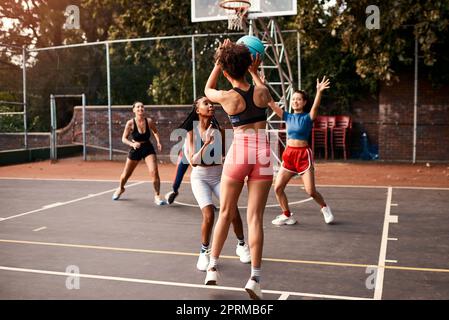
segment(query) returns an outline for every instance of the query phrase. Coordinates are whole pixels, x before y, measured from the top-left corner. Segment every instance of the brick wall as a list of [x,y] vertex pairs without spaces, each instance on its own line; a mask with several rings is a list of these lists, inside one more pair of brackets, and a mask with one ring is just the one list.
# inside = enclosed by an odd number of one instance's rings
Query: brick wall
[[[192,107],[189,105],[174,105],[170,106],[146,106],[146,115],[154,120],[160,135],[161,143],[163,147],[163,152],[157,157],[162,160],[167,161],[170,150],[178,141],[170,141],[170,135],[185,119]],[[86,137],[88,148],[88,154],[104,157],[109,154],[108,147],[109,149],[108,122],[108,111],[106,106],[92,106],[86,108]],[[122,135],[127,121],[131,119],[134,115],[130,106],[114,106],[112,109],[112,141],[113,155],[114,159],[124,159],[129,148],[121,142]],[[82,143],[82,107],[75,107],[74,115],[72,121],[64,131],[67,137],[73,133],[75,143]],[[221,125],[225,128],[231,128],[229,120],[222,108],[216,107],[216,116]],[[152,142],[156,146],[154,137],[152,137]]]
[[[380,158],[384,160],[411,160],[413,155],[413,110],[414,84],[413,75],[400,75],[400,82],[391,86],[381,85],[379,97],[379,147]],[[416,160],[421,161],[449,161],[449,85],[438,89],[432,88],[428,81],[420,79],[418,85],[419,91],[418,96]]]
[[[24,133],[0,133],[0,151],[7,150],[24,149]],[[27,138],[28,148],[50,147],[50,133],[28,133]]]

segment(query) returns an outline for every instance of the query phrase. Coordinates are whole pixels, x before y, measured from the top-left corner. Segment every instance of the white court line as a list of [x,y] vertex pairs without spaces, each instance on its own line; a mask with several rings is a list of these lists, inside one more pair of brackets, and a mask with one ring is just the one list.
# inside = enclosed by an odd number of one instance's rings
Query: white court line
[[289,294],[284,292],[285,293],[282,293],[278,299],[279,300],[287,300],[289,296]]
[[47,229],[47,227],[46,226],[42,226],[44,227],[37,228],[32,231],[36,232]]
[[[9,271],[31,273],[51,275],[70,277],[74,277],[94,279],[115,281],[150,284],[171,286],[193,288],[217,290],[240,291],[245,292],[244,288],[219,286],[209,286],[197,284],[165,281],[154,280],[133,278],[109,276],[104,276],[88,274],[77,274],[66,272],[60,272],[43,270],[11,267],[0,266],[0,270]],[[287,294],[289,295],[330,299],[355,300],[373,300],[368,298],[345,296],[318,294],[295,292],[290,292],[274,290],[262,290],[263,293],[280,295]]]
[[396,223],[394,224],[398,223],[398,216],[396,215],[390,215],[389,220],[390,223]]
[[[69,204],[88,199],[108,193],[109,193],[114,191],[118,189],[116,188],[94,194],[90,194],[87,196],[64,202],[60,202],[44,206],[42,208],[30,211],[12,216],[6,217],[1,220],[0,221],[4,221],[20,217],[34,213],[43,211],[48,209],[57,207]],[[138,182],[133,184],[127,185],[127,187],[130,187],[138,185],[144,183],[142,182]]]
[[[291,205],[299,204],[313,200],[313,198],[311,197],[309,198],[293,202],[289,202],[288,204]],[[192,207],[200,207],[197,205],[191,204],[175,201],[174,202],[174,203],[185,206]],[[269,208],[274,207],[278,207],[281,205],[277,204],[269,204],[264,207]],[[240,206],[237,208],[242,209],[247,209],[247,206]],[[219,210],[219,207],[218,208]]]
[[385,260],[386,263],[396,263],[399,261],[395,260]]
[[[384,189],[392,188],[395,189],[405,189],[428,190],[432,190],[449,191],[449,188],[439,187],[431,187],[409,186],[386,186],[364,185],[331,185],[317,184],[316,187],[324,187],[347,188],[361,188]],[[111,180],[109,179],[80,179],[76,178],[72,179],[64,178],[35,178],[13,177],[0,177],[0,180],[27,180],[50,181],[69,181],[102,182],[118,182],[118,179]],[[152,181],[146,180],[129,180],[129,182],[150,182]],[[173,183],[173,181],[167,180],[161,180],[161,183]],[[298,186],[303,184],[290,184],[286,186]],[[181,183],[190,184],[190,181],[186,180]]]
[[386,258],[388,233],[389,228],[391,207],[392,195],[392,187],[388,187],[388,192],[386,204],[385,215],[383,227],[382,237],[380,250],[379,257],[375,288],[374,297],[375,300],[381,300],[382,296],[384,275],[385,269],[385,262]]
[[399,239],[397,238],[388,238],[389,241],[396,241]]

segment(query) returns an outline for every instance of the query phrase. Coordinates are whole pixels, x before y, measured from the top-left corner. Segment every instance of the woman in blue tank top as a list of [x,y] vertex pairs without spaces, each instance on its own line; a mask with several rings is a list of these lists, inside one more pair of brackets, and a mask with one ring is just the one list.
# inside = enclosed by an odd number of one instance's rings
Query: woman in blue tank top
[[[315,183],[313,160],[313,154],[308,142],[313,126],[313,122],[316,118],[318,114],[318,109],[323,91],[329,88],[330,80],[323,77],[320,83],[319,78],[316,85],[317,91],[313,105],[308,113],[307,106],[309,99],[307,93],[301,90],[295,91],[292,97],[292,107],[294,112],[290,113],[280,108],[273,100],[269,103],[269,107],[283,120],[286,122],[287,134],[287,146],[283,153],[282,158],[283,161],[276,178],[275,185],[275,191],[277,199],[283,212],[271,222],[275,225],[291,225],[296,223],[296,219],[292,215],[289,208],[288,201],[285,191],[286,186],[293,176],[299,174],[302,178],[305,190],[320,206],[325,222],[329,224],[334,221],[334,217],[329,206],[327,206],[321,194],[316,190]],[[252,77],[256,83],[263,83],[257,73]]]

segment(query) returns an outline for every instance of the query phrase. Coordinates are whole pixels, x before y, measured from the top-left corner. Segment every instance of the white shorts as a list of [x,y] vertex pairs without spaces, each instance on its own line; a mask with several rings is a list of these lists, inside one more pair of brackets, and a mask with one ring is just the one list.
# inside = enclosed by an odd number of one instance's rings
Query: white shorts
[[218,200],[220,197],[220,183],[223,166],[221,165],[217,165],[215,166],[200,166],[192,167],[192,171],[190,176],[191,182],[191,187],[196,200],[198,204],[201,209],[209,205],[213,205],[212,194],[215,194]]

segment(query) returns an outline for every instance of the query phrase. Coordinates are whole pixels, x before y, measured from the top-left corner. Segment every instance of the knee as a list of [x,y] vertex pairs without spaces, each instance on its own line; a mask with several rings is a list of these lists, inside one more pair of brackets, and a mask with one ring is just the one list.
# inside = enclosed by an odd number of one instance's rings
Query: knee
[[316,198],[317,193],[315,188],[306,188],[305,190],[306,192],[309,196],[314,198],[315,196]]
[[284,191],[285,187],[281,185],[275,185],[274,190],[276,194],[276,195],[280,195],[284,193]]
[[226,221],[226,222],[230,223],[234,220],[235,216],[235,210],[227,209],[228,208],[223,208],[220,212],[220,217]]
[[207,214],[203,216],[203,223],[207,225],[212,226],[214,222],[214,215],[212,214]]

